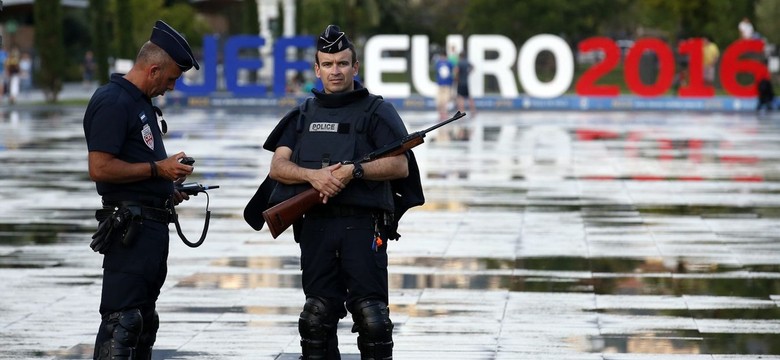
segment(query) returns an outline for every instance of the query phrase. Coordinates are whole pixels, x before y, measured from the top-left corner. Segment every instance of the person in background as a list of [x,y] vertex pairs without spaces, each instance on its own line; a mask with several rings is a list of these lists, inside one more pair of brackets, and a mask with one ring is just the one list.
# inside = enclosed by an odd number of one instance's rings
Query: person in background
[[756,111],[761,112],[765,107],[766,111],[773,111],[775,95],[769,72],[757,83],[757,92],[758,94]]
[[4,65],[7,58],[9,54],[0,46],[0,103],[2,103],[2,100],[5,94],[6,89],[7,85],[7,80],[5,76],[5,69]]
[[85,112],[83,124],[88,150],[89,177],[96,183],[97,192],[102,198],[103,208],[95,213],[99,224],[90,247],[104,255],[103,264],[102,292],[99,311],[102,319],[96,337],[93,359],[105,360],[151,359],[153,346],[160,323],[156,303],[167,274],[167,262],[169,247],[169,226],[172,207],[189,198],[187,194],[175,190],[175,183],[182,183],[193,171],[193,166],[179,162],[185,155],[182,151],[169,157],[162,140],[163,131],[158,124],[157,115],[159,109],[152,105],[152,99],[174,89],[177,79],[192,67],[200,69],[185,39],[174,29],[159,19],[153,27],[149,41],[142,45],[128,74],[112,74],[109,83],[98,88],[90,100]]
[[[447,58],[451,65],[451,68],[456,72],[458,64],[460,57],[460,51],[458,51],[456,46],[452,45],[449,49],[447,56]],[[455,102],[456,99],[457,83],[456,79],[454,77],[454,72],[453,74],[453,83],[452,88],[450,93],[451,97],[450,101]]]
[[[457,85],[456,91],[457,97],[456,101],[458,111],[465,112],[465,107],[467,101],[472,118],[475,115],[476,111],[474,100],[470,95],[469,86],[469,74],[472,70],[473,67],[468,60],[465,52],[462,52],[455,70],[455,81]],[[455,135],[453,136],[455,139],[464,140],[468,139],[468,130],[464,127],[458,126],[454,128]]]
[[321,203],[310,210],[292,227],[301,250],[302,285],[306,300],[298,321],[302,359],[339,359],[337,328],[340,319],[351,313],[353,322],[352,332],[358,332],[358,346],[362,359],[392,359],[394,325],[390,318],[389,307],[387,240],[394,239],[393,220],[396,207],[392,180],[406,178],[414,158],[405,153],[360,164],[351,161],[408,135],[405,125],[393,105],[372,94],[357,79],[359,64],[354,46],[345,33],[336,25],[329,25],[318,38],[314,69],[323,86],[323,91],[313,90],[314,96],[286,115],[268,137],[262,148],[273,152],[269,177],[276,181],[268,201],[268,205],[282,202],[309,188],[314,188],[320,193]]
[[32,61],[31,57],[29,53],[25,51],[22,54],[19,65],[20,67],[21,92],[26,94],[28,92],[32,89]]
[[457,48],[453,45],[454,46],[450,46],[450,49],[448,55],[447,53],[447,58],[448,60],[451,64],[453,68],[457,67],[460,57],[460,53],[462,52],[457,51]]
[[441,51],[434,65],[436,80],[438,87],[438,91],[436,100],[437,110],[439,113],[439,119],[443,120],[447,119],[448,108],[452,97],[453,75],[453,68],[452,64],[447,58],[445,53]]
[[21,58],[19,48],[14,47],[5,61],[4,67],[6,80],[8,84],[8,88],[9,104],[15,104],[15,103],[20,91],[20,64]]
[[81,67],[82,73],[83,85],[85,89],[90,89],[92,86],[96,69],[96,65],[94,61],[94,57],[93,52],[88,50],[85,53],[83,61]]
[[706,84],[711,85],[715,85],[716,72],[717,64],[720,54],[718,46],[708,38],[704,37],[703,40],[703,78]]
[[743,39],[752,39],[754,36],[754,28],[749,18],[747,17],[743,17],[743,18],[738,25],[738,29],[740,34],[740,38]]

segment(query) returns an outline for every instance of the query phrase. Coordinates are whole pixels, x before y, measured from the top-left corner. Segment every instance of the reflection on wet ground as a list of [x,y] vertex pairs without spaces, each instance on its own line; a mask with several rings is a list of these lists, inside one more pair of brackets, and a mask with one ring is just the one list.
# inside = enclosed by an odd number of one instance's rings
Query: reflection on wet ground
[[[508,260],[485,258],[418,258],[395,258],[389,263],[395,270],[390,277],[390,287],[396,289],[417,289],[426,288],[488,290],[503,289],[511,291],[560,292],[580,292],[602,294],[667,295],[675,296],[694,295],[728,296],[769,299],[772,295],[780,293],[780,274],[776,269],[755,271],[732,266],[687,269],[685,264],[654,264],[652,272],[645,273],[641,270],[654,262],[650,260],[639,260],[614,258],[590,259],[564,258],[540,258]],[[270,282],[279,287],[297,287],[300,283],[297,258],[261,258],[241,258],[217,259],[211,265],[250,268],[257,271],[249,273],[197,273],[178,282],[178,287],[219,288],[252,288],[268,286]]]
[[[401,240],[390,244],[390,282],[396,359],[755,359],[780,358],[780,118],[757,119],[751,114],[657,113],[482,113],[463,122],[471,134],[468,141],[447,140],[444,133],[432,134],[416,150],[428,203],[407,213],[400,225]],[[211,194],[212,221],[205,246],[192,250],[179,243],[174,230],[168,281],[158,302],[162,321],[154,359],[298,359],[297,319],[302,301],[297,245],[287,233],[274,240],[266,231],[254,232],[242,221],[242,210],[269,166],[270,154],[259,147],[284,110],[265,111],[168,109],[165,116],[171,129],[165,141],[169,153],[181,150],[197,159],[194,181],[221,186]],[[42,111],[0,111],[0,325],[0,359],[56,358],[61,359],[91,359],[100,289],[100,257],[87,248],[99,200],[86,173],[86,151],[81,128],[82,109],[52,108]],[[186,234],[200,234],[206,198],[196,197],[178,210]],[[345,359],[358,359],[348,317],[338,328]],[[437,121],[434,113],[402,114],[412,132]]]

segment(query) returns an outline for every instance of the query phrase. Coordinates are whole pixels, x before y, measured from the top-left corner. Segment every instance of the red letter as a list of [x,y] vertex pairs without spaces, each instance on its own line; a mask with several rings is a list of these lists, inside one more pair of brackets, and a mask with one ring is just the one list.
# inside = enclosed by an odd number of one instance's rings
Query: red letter
[[688,54],[689,62],[687,73],[688,77],[688,83],[678,89],[680,97],[709,97],[714,96],[715,92],[714,87],[705,84],[703,75],[704,71],[703,58],[703,40],[700,38],[695,38],[690,40],[686,40],[680,43],[678,50],[681,54]]
[[[637,40],[635,44],[629,51],[626,57],[624,65],[624,75],[628,88],[634,93],[641,96],[656,96],[664,94],[672,86],[675,66],[674,55],[666,43],[658,39],[650,38]],[[641,80],[639,74],[639,66],[642,56],[645,51],[654,51],[658,58],[659,72],[655,83],[650,85],[645,85]]]
[[618,65],[620,58],[620,52],[614,41],[606,37],[595,37],[584,40],[578,44],[579,51],[585,53],[600,49],[604,51],[604,59],[583,73],[575,85],[576,94],[581,95],[614,96],[619,95],[620,90],[617,85],[596,85],[596,82],[604,75],[608,73]]
[[[753,97],[757,95],[757,91],[755,83],[768,75],[768,71],[765,65],[759,61],[754,59],[740,59],[740,57],[746,53],[755,53],[759,56],[763,54],[764,44],[762,40],[737,40],[728,47],[724,53],[721,61],[720,70],[720,80],[723,87],[729,94],[736,96],[749,97]],[[752,76],[752,81],[747,85],[743,86],[738,82],[737,77],[738,73],[747,73]]]

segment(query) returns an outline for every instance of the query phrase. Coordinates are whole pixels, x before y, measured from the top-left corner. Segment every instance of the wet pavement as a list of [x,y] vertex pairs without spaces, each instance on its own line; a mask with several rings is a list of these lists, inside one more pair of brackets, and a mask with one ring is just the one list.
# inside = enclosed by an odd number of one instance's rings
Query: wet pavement
[[[390,244],[390,283],[396,359],[780,359],[780,115],[757,118],[753,113],[645,112],[484,112],[463,119],[469,130],[469,140],[446,139],[444,131],[432,135],[416,150],[428,203],[405,214],[400,226],[401,240]],[[200,195],[178,209],[186,236],[194,238],[200,234],[207,199],[212,217],[206,244],[194,250],[179,242],[173,225],[169,275],[158,304],[161,322],[154,359],[298,359],[297,318],[304,299],[300,286],[298,249],[288,232],[273,240],[267,230],[255,232],[243,221],[242,210],[268,169],[271,154],[259,148],[284,109],[226,109],[196,110],[166,109],[168,153],[182,150],[196,159],[196,172],[189,180],[219,186],[208,199]],[[99,200],[87,175],[86,153],[81,124],[83,109],[76,107],[0,109],[0,359],[90,359],[98,318],[102,258],[88,248]],[[338,327],[344,359],[359,359],[349,317]],[[401,113],[412,132],[436,123],[435,113]]]

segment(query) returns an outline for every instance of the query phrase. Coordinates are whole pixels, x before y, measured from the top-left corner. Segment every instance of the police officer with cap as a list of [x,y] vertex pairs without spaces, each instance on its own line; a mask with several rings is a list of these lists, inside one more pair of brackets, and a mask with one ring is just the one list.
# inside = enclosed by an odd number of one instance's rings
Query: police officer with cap
[[[104,253],[102,293],[99,311],[102,319],[96,338],[94,359],[150,359],[159,324],[156,303],[167,274],[167,259],[169,248],[169,207],[189,199],[188,195],[175,190],[174,183],[184,181],[193,171],[193,167],[179,162],[186,155],[181,151],[169,157],[162,140],[163,133],[157,119],[159,111],[152,103],[152,99],[174,89],[176,80],[191,67],[200,68],[185,38],[163,21],[157,21],[147,42],[139,50],[133,66],[127,74],[112,74],[109,83],[102,86],[93,94],[85,113],[83,123],[88,150],[89,177],[96,183],[97,192],[102,198],[103,208],[96,213],[99,223],[98,231],[93,238],[93,250]],[[131,227],[118,214],[132,214]]]
[[306,299],[298,321],[303,359],[339,359],[337,324],[350,311],[354,323],[352,331],[358,333],[358,345],[362,359],[392,359],[392,322],[389,315],[387,257],[388,226],[395,208],[391,180],[408,177],[410,162],[407,153],[359,164],[351,161],[407,135],[407,131],[400,116],[391,104],[372,94],[355,78],[359,68],[355,47],[337,25],[329,25],[318,38],[314,69],[316,76],[322,81],[323,90],[312,90],[314,96],[286,115],[277,126],[264,144],[264,148],[274,152],[269,176],[278,183],[270,194],[269,204],[281,202],[310,187],[319,191],[322,202],[304,215],[295,228],[295,237],[301,249],[302,284]]

